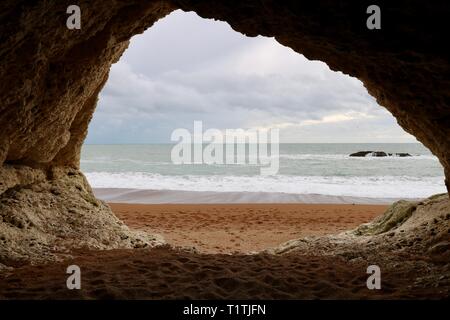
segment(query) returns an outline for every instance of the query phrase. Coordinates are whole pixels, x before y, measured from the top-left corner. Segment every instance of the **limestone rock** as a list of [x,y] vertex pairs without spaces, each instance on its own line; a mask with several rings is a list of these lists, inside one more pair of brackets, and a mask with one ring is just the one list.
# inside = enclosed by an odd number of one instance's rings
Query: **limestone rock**
[[51,178],[18,188],[11,188],[0,195],[0,264],[7,265],[15,265],[21,261],[39,262],[57,259],[59,255],[67,253],[76,248],[98,249],[131,248],[149,247],[162,244],[161,236],[132,231],[117,218],[105,203],[95,198],[83,174],[77,170],[69,168],[57,168],[51,172]]
[[372,221],[353,230],[334,235],[298,239],[289,241],[267,251],[276,254],[282,254],[299,250],[305,253],[316,255],[327,255],[340,256],[348,260],[354,260],[361,257],[366,261],[377,261],[390,264],[397,259],[394,258],[405,254],[411,257],[424,256],[440,263],[448,263],[450,256],[450,200],[447,194],[439,194],[418,202],[400,201],[395,203],[382,215]]

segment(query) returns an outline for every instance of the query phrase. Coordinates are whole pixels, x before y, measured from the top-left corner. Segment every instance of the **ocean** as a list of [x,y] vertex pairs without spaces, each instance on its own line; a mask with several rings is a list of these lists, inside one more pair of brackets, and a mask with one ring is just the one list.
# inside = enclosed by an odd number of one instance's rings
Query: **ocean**
[[[260,165],[239,164],[223,165],[191,164],[176,165],[171,162],[172,144],[148,144],[144,145],[84,145],[82,149],[81,168],[93,188],[122,188],[156,190],[206,191],[221,192],[271,192],[295,194],[317,194],[339,196],[386,198],[421,198],[445,191],[443,168],[436,157],[420,144],[280,144],[279,155],[279,171],[277,175],[269,176],[260,175]],[[390,153],[403,152],[411,153],[412,157],[369,157],[359,158],[349,157],[349,154],[361,150],[385,151]]]

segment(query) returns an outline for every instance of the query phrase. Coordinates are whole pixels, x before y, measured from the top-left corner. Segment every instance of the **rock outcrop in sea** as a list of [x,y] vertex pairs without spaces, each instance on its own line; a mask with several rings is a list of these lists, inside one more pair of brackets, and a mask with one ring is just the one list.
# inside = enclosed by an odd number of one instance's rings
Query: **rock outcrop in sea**
[[408,153],[389,153],[382,151],[358,151],[358,152],[350,154],[349,156],[352,157],[386,157],[390,156],[399,157],[411,157],[412,155]]

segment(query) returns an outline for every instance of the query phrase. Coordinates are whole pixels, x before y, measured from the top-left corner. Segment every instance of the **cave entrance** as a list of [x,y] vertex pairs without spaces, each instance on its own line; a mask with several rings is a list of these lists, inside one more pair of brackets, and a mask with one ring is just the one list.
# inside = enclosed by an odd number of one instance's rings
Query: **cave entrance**
[[[262,37],[250,38],[234,31],[225,23],[200,18],[195,14],[176,10],[142,34],[134,37],[120,61],[112,67],[109,79],[102,92],[82,154],[81,167],[98,197],[109,202],[117,215],[131,227],[163,234],[170,244],[195,246],[206,252],[241,252],[258,251],[301,236],[335,233],[353,228],[384,212],[388,204],[399,198],[422,198],[434,193],[444,192],[442,167],[431,153],[397,125],[393,117],[370,96],[360,81],[338,72],[331,71],[325,63],[312,61],[269,38]],[[261,176],[261,163],[197,163],[176,165],[171,157],[174,146],[170,139],[174,131],[181,128],[194,133],[195,121],[202,121],[204,131],[213,128],[220,132],[229,129],[256,130],[279,129],[279,169],[275,175]],[[413,157],[348,157],[351,153],[368,150],[395,153],[409,153]]]

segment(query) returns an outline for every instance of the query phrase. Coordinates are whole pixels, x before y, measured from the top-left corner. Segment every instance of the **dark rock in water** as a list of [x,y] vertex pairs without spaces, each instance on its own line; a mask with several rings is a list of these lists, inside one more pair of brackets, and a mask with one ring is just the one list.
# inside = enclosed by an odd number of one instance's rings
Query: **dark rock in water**
[[350,154],[350,157],[364,157],[368,156],[377,157],[396,156],[399,157],[405,157],[412,156],[408,153],[387,153],[383,151],[361,151],[354,153]]
[[361,151],[354,153],[350,154],[351,157],[364,157],[368,154],[372,153],[372,151]]
[[351,157],[365,157],[369,155],[369,156],[382,157],[383,157],[388,155],[384,152],[380,151],[361,151],[354,153],[350,154]]
[[402,157],[411,157],[412,155],[408,153],[395,153],[395,156]]
[[412,155],[408,153],[388,153],[388,156],[401,157],[411,157]]
[[381,151],[374,151],[376,152],[372,152],[371,156],[376,157],[385,157],[389,155],[385,152]]

